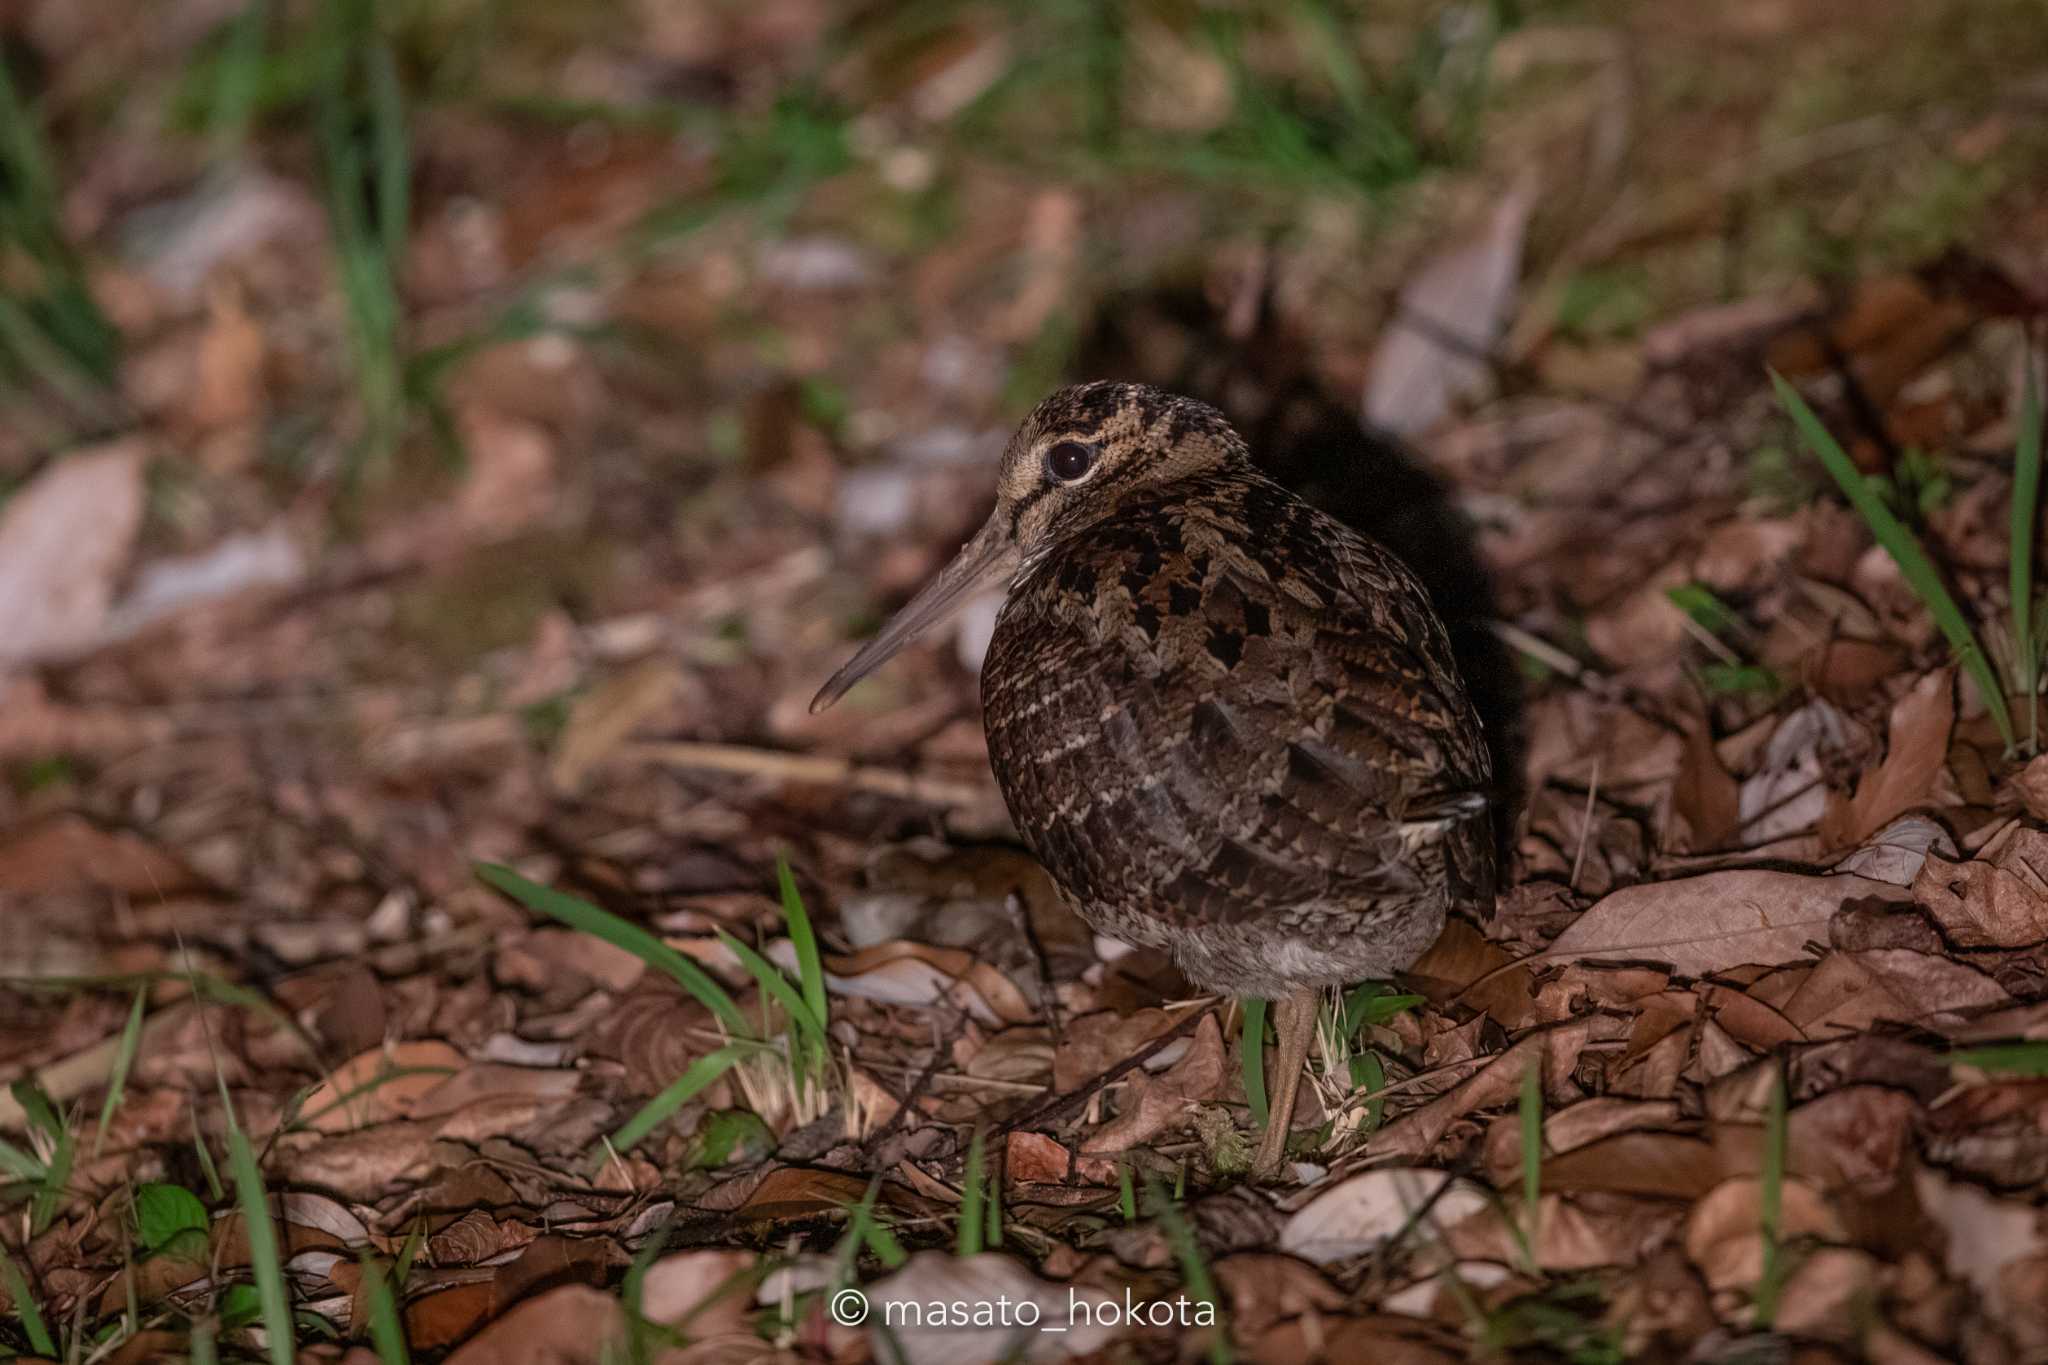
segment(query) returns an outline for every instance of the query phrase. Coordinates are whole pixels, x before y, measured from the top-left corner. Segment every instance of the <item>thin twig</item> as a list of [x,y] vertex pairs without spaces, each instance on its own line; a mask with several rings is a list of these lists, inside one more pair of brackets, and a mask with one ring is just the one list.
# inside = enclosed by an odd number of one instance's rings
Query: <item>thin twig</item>
[[791,753],[748,746],[689,742],[638,742],[619,746],[618,758],[671,767],[765,778],[777,781],[843,788],[935,806],[962,807],[991,804],[999,798],[993,784],[951,781],[893,769],[858,764],[840,757]]
[[1169,1044],[1192,1030],[1194,1026],[1222,1003],[1220,998],[1211,1000],[1188,1015],[1135,1054],[1062,1095],[1055,1096],[1013,1118],[989,1134],[992,1139],[1004,1136],[1013,1131],[1062,1118],[1084,1105],[1110,1083],[1117,1080],[1161,1051]]
[[1581,833],[1568,885],[1574,891],[1581,871],[1586,850],[1599,787],[1601,756],[1595,755],[1582,823]]

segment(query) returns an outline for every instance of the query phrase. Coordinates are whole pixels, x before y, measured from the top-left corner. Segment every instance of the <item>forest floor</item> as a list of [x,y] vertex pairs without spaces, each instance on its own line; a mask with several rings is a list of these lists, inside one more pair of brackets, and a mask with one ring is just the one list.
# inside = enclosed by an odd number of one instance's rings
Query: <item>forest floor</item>
[[[2048,1356],[2048,758],[2038,744],[2025,372],[2048,296],[2048,23],[2032,0],[1843,0],[1342,7],[468,1],[296,4],[0,0],[0,924],[0,1341],[62,1361],[440,1357],[477,1362],[1086,1359],[2021,1362]],[[1229,411],[1275,473],[1403,548],[1499,669],[1474,681],[1520,790],[1500,904],[1451,928],[1410,975],[1329,1002],[1285,1181],[1245,1181],[1264,1103],[1242,1002],[1198,998],[1164,958],[1095,939],[1016,845],[986,763],[974,672],[987,623],[929,641],[815,717],[817,685],[982,519],[1008,430],[1053,385],[1111,375],[1192,391]],[[1773,369],[1810,403],[1857,470],[1853,505],[1771,388]],[[1926,575],[1879,544],[1874,522],[1927,549]]]

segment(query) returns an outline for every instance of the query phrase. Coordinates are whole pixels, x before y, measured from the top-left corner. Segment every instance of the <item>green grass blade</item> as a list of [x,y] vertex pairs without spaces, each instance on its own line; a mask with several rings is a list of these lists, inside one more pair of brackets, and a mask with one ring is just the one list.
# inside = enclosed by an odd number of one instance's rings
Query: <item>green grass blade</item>
[[1129,1165],[1120,1160],[1118,1164],[1119,1186],[1119,1210],[1126,1225],[1135,1224],[1137,1217],[1137,1212],[1132,1175]]
[[15,1180],[39,1183],[44,1177],[47,1169],[45,1164],[28,1152],[0,1138],[0,1172]]
[[217,1326],[213,1318],[205,1317],[193,1323],[188,1343],[191,1365],[218,1365],[218,1355],[216,1337]]
[[724,930],[718,930],[717,936],[736,956],[765,992],[781,1004],[807,1043],[823,1046],[823,1024],[812,1012],[810,1006],[779,968],[754,949]]
[[369,103],[373,132],[372,155],[375,173],[376,227],[386,267],[394,279],[402,267],[409,224],[411,160],[403,92],[396,63],[388,44],[380,40],[373,42],[365,55],[368,75]]
[[366,1254],[362,1260],[363,1280],[368,1300],[370,1335],[381,1365],[409,1365],[410,1356],[395,1296],[381,1266]]
[[217,1204],[225,1199],[225,1190],[218,1168],[199,1128],[196,1109],[188,1109],[188,1117],[190,1121],[194,1148],[203,1175],[207,1182],[211,1201]]
[[295,1365],[296,1347],[292,1317],[275,1225],[271,1221],[264,1182],[250,1141],[230,1111],[227,1138],[230,1169],[236,1189],[237,1200],[245,1220],[251,1260],[270,1360],[276,1365]]
[[38,1235],[51,1225],[64,1202],[76,1152],[75,1137],[67,1126],[59,1126],[55,1135],[53,1152],[48,1162],[31,1206],[31,1228]]
[[1819,458],[1878,541],[1893,558],[1910,587],[1928,609],[1959,660],[1979,686],[2008,750],[2017,740],[2005,692],[1961,610],[1921,545],[1896,517],[1792,385],[1773,369],[1769,375],[1780,403],[1791,418],[1803,441]]
[[207,120],[207,134],[215,156],[223,161],[238,155],[244,145],[263,84],[263,56],[269,17],[269,0],[251,0],[229,24],[229,30],[215,76],[212,101]]
[[121,1104],[127,1079],[138,1051],[147,998],[147,987],[138,988],[111,1067],[107,1094],[99,1116],[92,1153],[95,1160],[99,1156],[112,1119]]
[[1241,1048],[1244,1083],[1253,1122],[1262,1131],[1268,1123],[1268,1100],[1264,1074],[1264,1049],[1265,1027],[1268,1004],[1264,999],[1248,998],[1243,999],[1243,1018],[1241,1034]]
[[1765,1118],[1765,1138],[1761,1176],[1760,1223],[1763,1257],[1754,1306],[1754,1326],[1760,1330],[1769,1330],[1773,1325],[1786,1268],[1781,1246],[1783,1185],[1786,1167],[1788,1126],[1785,1078],[1781,1069],[1774,1077]]
[[983,1210],[984,1190],[984,1133],[978,1127],[971,1138],[966,1160],[956,1242],[956,1254],[963,1258],[978,1254],[983,1248],[985,1231]]
[[623,1152],[635,1146],[697,1094],[722,1077],[753,1046],[742,1042],[723,1046],[692,1063],[679,1078],[641,1108],[628,1122],[615,1132],[610,1140],[613,1149]]
[[791,940],[797,956],[800,983],[806,1000],[821,1032],[830,1018],[824,971],[817,938],[786,858],[777,856],[777,872],[780,894]]
[[1168,1198],[1148,1178],[1148,1199],[1161,1223],[1168,1243],[1174,1253],[1190,1298],[1209,1307],[1218,1326],[1211,1337],[1207,1357],[1213,1365],[1229,1365],[1235,1358],[1227,1327],[1223,1325],[1222,1302],[1198,1241],[1177,1200]]
[[988,1174],[987,1195],[984,1207],[985,1225],[985,1242],[992,1249],[1000,1249],[1003,1244],[1003,1223],[1004,1217],[1001,1182],[997,1170],[992,1166]]
[[851,1268],[851,1257],[862,1244],[888,1269],[893,1270],[901,1267],[909,1257],[892,1230],[874,1211],[882,1176],[875,1175],[860,1202],[854,1209],[849,1226],[846,1267]]
[[37,1305],[25,1276],[11,1255],[0,1251],[0,1285],[6,1289],[32,1348],[38,1355],[48,1358],[57,1358],[57,1346]]
[[691,995],[713,1012],[734,1038],[749,1038],[752,1032],[729,993],[695,963],[642,928],[582,900],[530,882],[508,868],[493,864],[477,864],[476,873],[482,881],[529,908],[619,947],[673,978]]
[[2021,690],[2028,699],[2030,745],[2039,749],[2039,711],[2038,698],[2040,651],[2032,632],[2034,609],[2032,574],[2039,501],[2043,416],[2038,377],[2031,351],[2024,358],[2024,379],[2017,437],[2009,551],[2010,593],[2015,661]]
[[1543,1099],[1541,1053],[1525,1067],[1522,1078],[1519,1105],[1524,1229],[1522,1233],[1522,1247],[1529,1270],[1533,1273],[1537,1270],[1536,1251],[1538,1212],[1541,1189]]
[[1951,1066],[1968,1066],[1982,1071],[2025,1076],[2048,1076],[2048,1040],[1989,1044],[1977,1047],[1954,1050],[1946,1054],[1945,1059]]

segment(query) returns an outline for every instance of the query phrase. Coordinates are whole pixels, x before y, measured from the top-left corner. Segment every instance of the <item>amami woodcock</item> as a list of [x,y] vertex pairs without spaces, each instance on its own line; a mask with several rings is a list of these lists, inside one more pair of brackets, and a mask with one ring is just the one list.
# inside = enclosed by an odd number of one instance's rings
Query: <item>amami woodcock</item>
[[980,679],[992,769],[1021,835],[1079,914],[1113,937],[1169,951],[1190,981],[1207,990],[1277,1000],[1280,1049],[1272,1116],[1255,1165],[1267,1177],[1278,1171],[1323,988],[1406,970],[1438,936],[1452,905],[1490,905],[1494,872],[1488,751],[1443,630],[1415,576],[1391,552],[1308,505],[1254,470],[1243,441],[1214,408],[1146,386],[1099,382],[1063,389],[1040,403],[1010,440],[1000,466],[995,512],[958,555],[822,688],[813,709],[825,706],[980,588],[1009,584]]

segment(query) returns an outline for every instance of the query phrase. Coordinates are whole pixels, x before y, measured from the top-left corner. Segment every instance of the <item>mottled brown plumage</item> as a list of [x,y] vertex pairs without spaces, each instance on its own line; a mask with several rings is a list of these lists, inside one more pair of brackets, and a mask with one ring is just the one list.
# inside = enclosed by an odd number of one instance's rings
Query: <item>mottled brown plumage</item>
[[1450,906],[1486,902],[1493,876],[1487,747],[1440,626],[1417,579],[1390,553],[1256,473],[1238,436],[1211,407],[1138,385],[1093,384],[1064,389],[1038,405],[1004,454],[995,514],[959,557],[819,694],[827,703],[980,582],[1010,578],[981,680],[991,764],[1020,833],[1081,916],[1107,934],[1169,951],[1191,981],[1209,990],[1282,1000],[1280,1091],[1260,1166],[1276,1166],[1319,988],[1406,970],[1439,934]]

